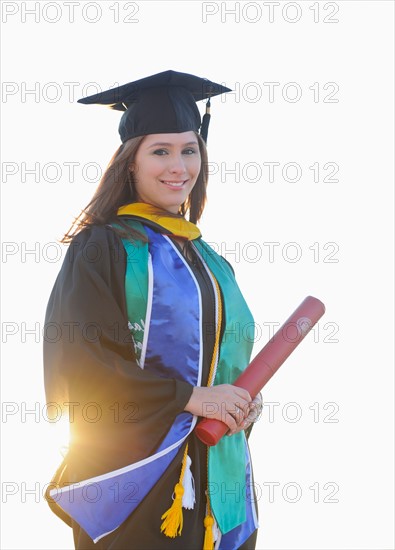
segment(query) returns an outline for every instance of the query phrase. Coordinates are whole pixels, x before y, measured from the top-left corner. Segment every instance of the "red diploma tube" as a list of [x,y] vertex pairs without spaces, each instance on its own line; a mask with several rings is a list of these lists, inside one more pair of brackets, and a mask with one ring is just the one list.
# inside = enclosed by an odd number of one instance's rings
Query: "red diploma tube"
[[[299,306],[252,361],[241,375],[236,380],[233,385],[246,389],[253,399],[259,393],[269,380],[304,338],[310,330],[323,315],[325,311],[325,306],[321,301],[309,295]],[[228,425],[218,420],[205,418],[199,422],[195,430],[197,435],[202,442],[210,446],[216,445],[228,430]]]

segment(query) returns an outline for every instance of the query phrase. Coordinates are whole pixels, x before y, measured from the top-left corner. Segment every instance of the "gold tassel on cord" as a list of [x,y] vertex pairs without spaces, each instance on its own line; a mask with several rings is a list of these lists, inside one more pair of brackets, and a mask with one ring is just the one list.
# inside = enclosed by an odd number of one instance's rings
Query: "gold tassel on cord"
[[205,533],[203,546],[203,550],[213,550],[214,546],[213,528],[214,522],[214,518],[212,517],[210,512],[208,513],[211,515],[206,515],[204,521]]
[[174,490],[173,504],[171,506],[161,517],[163,521],[161,525],[161,531],[168,537],[174,538],[182,533],[183,523],[182,500],[184,492],[184,488],[182,484],[186,467],[188,447],[188,445],[186,445],[182,463],[182,467],[180,475],[179,482],[175,485]]

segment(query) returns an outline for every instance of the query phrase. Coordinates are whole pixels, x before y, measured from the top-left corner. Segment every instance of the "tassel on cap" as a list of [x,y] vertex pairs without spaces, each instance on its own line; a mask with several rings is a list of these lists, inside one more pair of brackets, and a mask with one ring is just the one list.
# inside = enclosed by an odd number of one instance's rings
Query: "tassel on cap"
[[205,143],[207,144],[208,130],[209,125],[211,116],[210,113],[210,109],[211,105],[210,100],[209,98],[206,103],[206,111],[203,117],[200,132],[200,134]]

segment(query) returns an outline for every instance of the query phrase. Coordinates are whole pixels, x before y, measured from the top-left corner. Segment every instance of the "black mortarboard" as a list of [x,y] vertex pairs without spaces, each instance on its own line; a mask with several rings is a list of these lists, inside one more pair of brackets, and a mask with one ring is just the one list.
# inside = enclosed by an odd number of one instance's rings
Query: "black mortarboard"
[[[144,135],[160,133],[179,133],[192,130],[200,133],[206,142],[210,116],[209,111],[211,97],[230,91],[227,87],[193,75],[168,70],[85,98],[79,99],[78,103],[107,105],[112,109],[124,111],[119,124],[119,133],[123,143],[131,138]],[[207,98],[207,108],[202,122],[196,102]]]

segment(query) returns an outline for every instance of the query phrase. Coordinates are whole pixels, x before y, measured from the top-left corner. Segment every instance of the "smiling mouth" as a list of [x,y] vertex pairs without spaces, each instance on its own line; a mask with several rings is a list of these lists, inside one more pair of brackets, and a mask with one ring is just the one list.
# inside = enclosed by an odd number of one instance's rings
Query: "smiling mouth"
[[173,188],[181,188],[185,184],[187,180],[179,181],[180,182],[171,181],[161,180],[161,183]]

